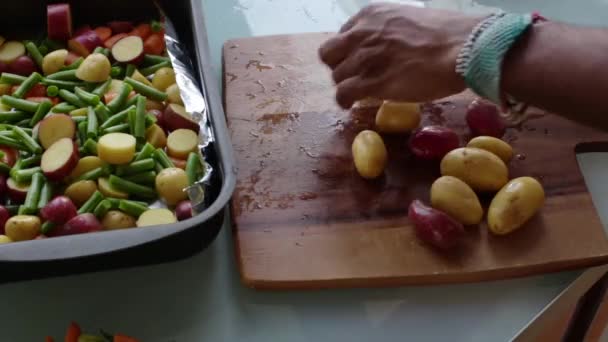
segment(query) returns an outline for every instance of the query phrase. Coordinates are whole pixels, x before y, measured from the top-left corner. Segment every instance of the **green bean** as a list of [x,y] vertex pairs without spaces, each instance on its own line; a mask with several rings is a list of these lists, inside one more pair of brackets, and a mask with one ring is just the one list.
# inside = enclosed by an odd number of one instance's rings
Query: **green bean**
[[99,104],[100,102],[100,97],[94,94],[88,92],[79,87],[75,88],[75,93],[78,97],[81,100],[85,103],[89,105],[95,106]]
[[42,209],[49,202],[52,197],[53,193],[53,187],[51,183],[49,182],[45,182],[41,190],[38,203],[37,202],[37,207],[38,209]]
[[163,169],[176,167],[173,163],[169,158],[163,149],[160,148],[156,149],[156,150],[154,154],[154,158],[163,168]]
[[109,119],[112,113],[110,111],[103,103],[99,103],[95,108],[95,112],[100,123],[102,124]]
[[40,53],[44,56],[47,54],[48,54],[48,47],[44,45],[40,45],[39,47],[38,45],[38,49]]
[[55,97],[58,96],[59,92],[59,88],[57,86],[53,85],[47,87],[47,96],[51,97]]
[[127,84],[131,85],[134,90],[142,95],[154,100],[161,101],[165,101],[168,97],[167,93],[158,90],[152,87],[135,80],[129,77],[128,77],[123,81]]
[[112,116],[105,122],[101,125],[101,129],[104,129],[118,124],[123,123],[127,120],[129,111],[135,111],[135,107],[130,107],[121,112],[117,113]]
[[26,183],[31,181],[34,174],[42,172],[40,167],[32,167],[34,168],[25,169],[21,169],[14,172],[14,176],[10,175],[19,183]]
[[119,109],[122,108],[125,103],[126,102],[129,95],[133,89],[132,86],[126,83],[123,83],[119,93],[109,104],[107,104],[108,109],[114,113],[118,112]]
[[11,111],[7,112],[0,112],[0,123],[11,123],[23,120],[29,116],[27,113],[20,111]]
[[134,123],[134,136],[140,140],[145,139],[146,127],[146,99],[143,97],[139,97],[137,102],[135,122]]
[[96,47],[93,51],[93,53],[98,53],[103,54],[104,52],[104,47],[100,46]]
[[23,158],[21,164],[24,167],[29,167],[33,165],[39,165],[41,161],[41,155],[35,155],[27,158]]
[[36,172],[32,177],[31,183],[27,193],[26,198],[24,202],[24,206],[31,212],[33,211],[35,213],[38,207],[38,203],[40,198],[41,191],[45,183],[44,177],[41,172]]
[[82,145],[86,152],[87,150],[88,154],[95,155],[97,155],[97,143],[95,140],[91,139],[87,139]]
[[66,102],[61,102],[53,107],[51,110],[51,112],[56,113],[69,113],[77,109],[79,109],[74,106],[73,106]]
[[19,98],[23,98],[27,93],[29,91],[42,80],[42,75],[36,72],[34,72],[23,82],[13,94],[14,97]]
[[9,165],[3,162],[0,162],[0,173],[3,174],[10,174],[11,168]]
[[130,181],[134,183],[141,184],[149,184],[154,185],[157,174],[155,171],[152,170],[148,171],[139,173],[129,176],[124,177],[125,180]]
[[134,135],[135,122],[136,116],[137,115],[136,111],[129,111],[127,119],[127,123],[129,124],[129,133],[132,135]]
[[33,153],[38,154],[42,153],[42,147],[38,144],[36,140],[34,139],[29,135],[21,128],[17,126],[13,126],[13,132],[15,132],[22,143],[24,143],[28,150]]
[[155,151],[155,147],[151,144],[150,143],[146,143],[142,148],[133,161],[137,161],[145,159],[150,158],[152,157]]
[[48,100],[43,100],[45,101],[41,102],[37,110],[34,115],[31,119],[29,123],[30,126],[33,127],[47,115],[50,110],[52,106],[52,102]]
[[46,75],[46,79],[52,80],[69,81],[76,81],[80,80],[76,77],[76,73],[77,69],[73,69],[71,70],[67,70],[59,71],[50,75]]
[[41,43],[48,47],[49,51],[53,51],[65,48],[64,44],[63,44],[60,42],[52,40],[47,38]]
[[136,94],[136,95],[127,100],[127,101],[124,106],[124,108],[128,108],[132,106],[136,106],[138,101],[139,97],[143,97],[142,95]]
[[188,156],[186,167],[186,171],[189,181],[189,185],[192,185],[199,181],[200,177],[200,172],[202,164],[199,155],[195,152],[191,152]]
[[0,150],[0,159],[3,159],[6,155],[6,153],[4,151]]
[[133,195],[137,197],[146,198],[150,198],[152,199],[157,197],[155,190],[149,187],[143,186],[123,179],[114,175],[110,175],[109,178],[110,185],[117,190]]
[[125,77],[131,77],[134,73],[136,70],[136,66],[132,64],[128,64],[126,68],[125,75]]
[[33,59],[40,68],[42,68],[43,58],[43,57],[37,46],[32,42],[26,42],[25,46],[27,50]]
[[99,178],[107,176],[109,173],[109,171],[107,167],[98,167],[79,176],[75,181],[92,180],[96,180]]
[[97,137],[99,125],[98,124],[98,120],[95,112],[93,108],[92,107],[88,107],[87,122],[87,138],[89,138],[96,139]]
[[69,65],[62,68],[62,71],[71,70],[76,70],[81,65],[84,60],[84,58],[83,57],[79,57],[79,58],[75,60]]
[[169,61],[164,61],[159,63],[140,70],[140,73],[145,76],[148,76],[153,74],[160,69],[166,67],[171,67],[171,62]]
[[19,205],[13,204],[8,204],[4,206],[9,212],[10,215],[13,216],[18,214]]
[[41,225],[41,229],[40,231],[42,235],[44,235],[50,233],[56,226],[57,225],[50,221],[46,221]]
[[100,97],[101,98],[106,92],[112,82],[112,80],[111,78],[97,86],[91,93],[96,95]]
[[77,124],[81,124],[79,123],[86,121],[86,116],[72,116],[72,120]]
[[170,58],[156,55],[146,54],[144,57],[143,61],[144,65],[154,65],[165,62],[170,62]]
[[18,85],[24,82],[27,78],[23,76],[15,74],[4,72],[0,75],[0,83],[6,84],[17,85]]
[[80,214],[88,213],[92,213],[99,203],[103,200],[104,200],[104,196],[99,191],[95,191],[95,192],[79,209],[77,213]]
[[73,91],[76,87],[83,86],[84,86],[84,82],[65,81],[52,79],[44,78],[41,83],[44,85],[48,86],[52,86],[52,85],[56,86],[60,89],[65,89],[71,91]]
[[111,72],[110,74],[111,78],[119,79],[120,77],[124,75],[125,69],[120,66],[115,66],[111,68]]
[[93,212],[96,217],[100,219],[111,209],[112,209],[112,205],[111,202],[106,199],[104,199],[95,207],[94,212]]
[[87,139],[87,132],[88,126],[87,121],[83,121],[78,124],[78,132],[81,142],[86,141]]
[[20,126],[20,127],[29,125],[30,118],[29,120],[29,118],[25,118],[27,119],[24,119],[15,123],[16,126]]
[[3,95],[1,98],[1,102],[6,105],[19,110],[32,113],[36,112],[39,106],[39,103],[34,102],[17,98],[7,95]]
[[4,145],[15,148],[21,150],[27,149],[26,148],[20,141],[16,140],[15,139],[4,135],[0,135],[0,145]]
[[153,20],[150,24],[153,33],[154,32],[159,32],[163,30],[163,26],[162,23],[156,20]]
[[131,175],[154,169],[155,162],[153,158],[149,158],[135,161],[127,165],[123,165],[117,166],[116,171],[116,175],[119,176]]
[[116,198],[106,197],[106,199],[105,200],[109,202],[111,205],[111,209],[118,209],[120,201],[120,199]]
[[149,209],[148,207],[132,201],[124,200],[120,200],[118,208],[122,211],[131,216],[138,218],[141,214]]
[[84,108],[79,108],[74,110],[69,113],[71,117],[84,117],[86,118],[88,114],[88,107],[82,107]]
[[165,168],[161,163],[157,161],[155,165],[155,169],[156,173],[158,173],[162,172]]
[[67,102],[77,107],[78,108],[86,107],[88,105],[83,101],[78,97],[78,96],[68,90],[62,89],[59,91],[59,96]]
[[23,159],[18,159],[11,169],[9,174],[11,178],[15,179],[16,173],[23,168],[22,163],[23,165]]
[[106,128],[102,130],[103,134],[116,133],[129,133],[129,124],[127,123],[123,123],[125,124],[120,124],[110,127]]

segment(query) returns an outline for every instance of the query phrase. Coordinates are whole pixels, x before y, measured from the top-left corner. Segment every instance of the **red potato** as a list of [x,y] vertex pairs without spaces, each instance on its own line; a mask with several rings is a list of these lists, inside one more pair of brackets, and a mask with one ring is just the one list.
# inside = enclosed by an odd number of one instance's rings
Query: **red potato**
[[51,4],[47,6],[47,31],[49,39],[63,41],[69,40],[72,35],[72,18],[70,4]]
[[47,95],[47,90],[45,86],[39,83],[35,85],[34,86],[33,88],[26,93],[25,98],[38,97],[46,97]]
[[15,165],[18,155],[18,151],[13,148],[6,146],[0,145],[0,151],[4,152],[4,157],[0,160],[11,167]]
[[477,99],[470,104],[467,110],[466,121],[472,133],[476,136],[492,136],[500,139],[504,135],[506,128],[506,122],[500,114],[498,107],[489,101]]
[[112,56],[117,62],[135,64],[139,64],[143,60],[144,54],[144,46],[143,42],[141,38],[137,36],[128,36],[118,41],[113,45],[112,50]]
[[178,220],[178,221],[182,221],[190,218],[193,216],[192,209],[192,205],[190,200],[186,200],[178,203],[175,209],[175,213]]
[[161,110],[153,109],[152,110],[148,110],[148,114],[149,114],[153,115],[156,119],[156,124],[162,127],[164,126],[163,116],[163,112]]
[[414,132],[409,142],[409,146],[411,151],[416,157],[427,160],[439,160],[450,151],[459,147],[460,143],[458,135],[452,130],[446,127],[436,126],[426,126]]
[[14,41],[9,41],[0,46],[0,62],[7,63],[5,64],[10,64],[18,58],[25,55],[25,47],[22,42]]
[[3,201],[7,192],[7,175],[1,174],[0,175],[0,201]]
[[112,36],[112,31],[110,28],[103,26],[101,26],[94,29],[94,30],[102,41],[106,41],[108,39]]
[[8,72],[9,70],[9,65],[7,63],[0,61],[0,73]]
[[58,227],[53,230],[53,236],[60,236],[89,233],[92,232],[101,231],[103,227],[97,218],[92,213],[86,213],[75,216],[66,223]]
[[115,43],[124,38],[128,36],[128,34],[124,33],[120,33],[122,34],[117,34],[108,39],[104,42],[104,46],[111,49],[115,44]]
[[84,57],[88,56],[98,47],[103,45],[103,41],[99,37],[96,32],[91,30],[84,33],[78,36],[76,36],[72,39],[68,41],[68,46],[70,50]]
[[114,35],[123,33],[127,33],[131,32],[134,28],[134,26],[131,22],[127,21],[112,21],[106,24],[111,30]]
[[186,112],[185,108],[183,106],[175,104],[169,104],[166,108],[163,115],[163,120],[165,124],[165,128],[169,129],[171,131],[176,130],[181,128],[190,130],[194,131],[198,133],[200,129],[199,124],[193,120],[190,114]]
[[416,233],[419,239],[428,244],[436,248],[443,250],[447,250],[455,247],[460,241],[465,232],[463,225],[443,212],[428,206],[418,200],[414,200],[410,205],[408,211],[408,217],[414,224]]
[[70,65],[75,62],[75,61],[81,57],[73,52],[69,51],[67,55],[65,60],[65,64],[66,66]]
[[64,224],[77,215],[77,209],[73,202],[69,198],[65,196],[57,196],[48,203],[41,209],[40,214],[43,219],[47,221],[50,221],[56,224]]
[[10,214],[8,210],[3,206],[0,205],[0,235],[4,235],[5,233],[5,225],[9,218],[10,218]]
[[27,195],[28,189],[29,191],[30,185],[28,184],[20,184],[15,181],[11,178],[8,178],[6,183],[8,196],[10,200],[16,203],[23,203]]
[[20,75],[24,76],[28,76],[34,72],[38,71],[38,67],[31,57],[27,56],[20,56],[9,65],[9,72]]
[[69,176],[78,163],[79,158],[78,147],[72,139],[68,138],[62,138],[51,145],[43,154],[41,160],[41,169],[48,180],[55,181],[60,181]]
[[74,136],[76,131],[76,127],[74,122],[70,116],[63,114],[53,114],[48,116],[41,121],[38,130],[38,138],[42,146],[46,149],[50,148],[55,142],[63,138],[67,138],[72,139]]
[[90,31],[92,31],[92,29],[90,25],[84,25],[80,27],[73,32],[73,36],[78,36]]

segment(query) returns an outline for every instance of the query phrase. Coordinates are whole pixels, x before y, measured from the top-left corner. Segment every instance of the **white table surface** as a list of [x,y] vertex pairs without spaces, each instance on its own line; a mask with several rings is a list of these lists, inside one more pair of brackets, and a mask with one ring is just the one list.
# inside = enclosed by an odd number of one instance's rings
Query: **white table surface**
[[[272,293],[252,291],[240,284],[235,264],[230,231],[227,225],[215,243],[205,252],[186,260],[168,264],[4,285],[0,286],[0,322],[2,341],[41,341],[47,333],[60,338],[71,320],[79,321],[85,330],[94,331],[99,328],[132,334],[144,341],[175,342],[206,341],[298,341],[444,341],[505,341],[511,338],[577,277],[579,271],[488,283],[446,286]],[[351,14],[369,1],[289,0],[203,0],[213,60],[219,74],[221,44],[228,38],[268,34],[335,30]],[[520,11],[539,9],[551,17],[588,24],[598,24],[608,8],[608,0],[585,1],[586,7],[580,7],[579,1],[514,1],[485,0],[485,5]],[[608,163],[608,157],[595,153],[578,157],[604,224],[608,221],[608,182],[604,181]],[[426,1],[425,5],[479,12],[487,11],[488,7],[463,0]]]

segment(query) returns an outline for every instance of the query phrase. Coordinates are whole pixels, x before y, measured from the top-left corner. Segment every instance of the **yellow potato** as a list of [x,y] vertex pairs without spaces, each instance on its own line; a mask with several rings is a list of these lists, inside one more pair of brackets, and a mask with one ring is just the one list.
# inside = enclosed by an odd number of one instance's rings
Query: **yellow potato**
[[473,190],[465,183],[456,177],[448,176],[442,176],[433,183],[431,187],[431,206],[444,212],[464,225],[475,225],[481,222],[483,215],[483,209],[477,196]]
[[165,105],[161,102],[155,101],[148,99],[146,101],[146,111],[155,110],[157,110],[164,111],[165,107]]
[[183,106],[184,104],[182,99],[181,96],[180,90],[177,84],[173,84],[166,89],[166,93],[168,94],[168,101],[169,103],[178,104]]
[[69,176],[69,179],[73,180],[85,173],[100,167],[104,166],[105,163],[97,156],[88,156],[80,159],[77,165],[74,169]]
[[169,134],[166,142],[168,154],[173,157],[181,159],[186,159],[190,152],[195,152],[198,148],[198,135],[194,131],[187,129],[177,129]]
[[123,82],[123,81],[116,79],[112,79],[112,80],[109,87],[108,88],[107,93],[112,93],[119,94],[122,88]]
[[415,103],[384,101],[382,105],[377,112],[375,120],[376,127],[379,132],[390,133],[406,133],[418,127],[421,119],[420,108],[419,104]]
[[112,187],[107,178],[102,177],[98,179],[98,188],[99,190],[104,196],[122,199],[128,199],[129,195],[126,193],[118,190]]
[[106,81],[110,77],[111,69],[111,64],[107,57],[100,53],[93,53],[86,58],[78,68],[76,72],[76,77],[81,80],[87,82],[98,83]]
[[506,163],[508,163],[512,158],[513,154],[513,150],[511,146],[506,142],[500,139],[494,137],[486,136],[478,136],[469,141],[467,147],[479,148],[490,152],[496,155]]
[[520,177],[512,180],[503,187],[496,195],[492,201],[488,210],[488,225],[491,232],[498,235],[504,235],[513,232],[522,226],[541,208],[544,203],[545,195],[542,185],[535,179],[531,177]]
[[508,170],[504,162],[494,154],[482,149],[466,147],[456,149],[451,151],[445,155],[440,164],[441,174],[445,176],[453,176],[465,182],[473,189],[477,191],[497,191],[508,182]]
[[176,78],[175,73],[173,69],[168,67],[164,67],[157,70],[153,77],[152,81],[152,85],[157,89],[164,92],[170,86],[176,83]]
[[12,242],[14,241],[7,236],[5,235],[0,235],[0,244],[3,244]]
[[137,226],[135,218],[120,211],[116,210],[110,210],[104,216],[101,223],[104,228],[108,230],[122,229],[133,228]]
[[61,70],[65,65],[65,61],[69,52],[65,49],[55,50],[55,51],[51,52],[44,56],[42,64],[42,68],[44,75],[49,75],[57,72]]
[[5,224],[5,235],[13,241],[22,241],[31,240],[35,238],[39,235],[41,226],[41,222],[39,217],[35,216],[27,215],[18,215],[10,218]]
[[156,176],[155,183],[156,189],[161,198],[164,199],[167,204],[174,205],[183,200],[188,198],[187,194],[184,190],[189,184],[187,175],[185,171],[179,168],[168,168],[163,170]]
[[11,63],[21,56],[25,55],[26,51],[24,44],[18,41],[8,41],[0,46],[0,62],[3,62],[7,64]]
[[164,148],[167,143],[167,137],[163,129],[155,124],[151,126],[146,130],[146,141],[152,145],[157,148]]
[[100,159],[110,164],[127,164],[133,159],[136,149],[136,139],[131,135],[124,133],[109,133],[100,138],[97,145],[98,155]]
[[137,221],[137,227],[140,227],[158,225],[169,224],[177,222],[177,219],[172,211],[167,209],[152,209],[145,212],[141,215]]
[[98,190],[96,182],[89,180],[82,180],[84,181],[79,181],[72,184],[66,188],[64,194],[74,202],[77,206],[81,206]]
[[387,150],[381,137],[376,132],[369,130],[364,130],[357,135],[354,140],[352,146],[353,161],[357,170],[361,177],[368,179],[378,178],[383,172],[387,163]]
[[[12,85],[8,84],[0,84],[0,96],[5,95],[11,95]],[[9,111],[12,109],[3,104],[0,104],[2,106],[0,109],[0,110],[5,111]]]
[[152,86],[152,83],[144,76],[137,70],[135,70],[135,71],[131,77],[135,80],[145,84],[149,86]]

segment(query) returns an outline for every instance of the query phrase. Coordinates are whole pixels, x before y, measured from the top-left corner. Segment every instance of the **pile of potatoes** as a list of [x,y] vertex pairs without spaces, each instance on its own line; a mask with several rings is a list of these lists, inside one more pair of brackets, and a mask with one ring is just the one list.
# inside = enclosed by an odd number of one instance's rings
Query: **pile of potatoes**
[[[470,140],[465,147],[460,147],[460,138],[448,127],[430,126],[420,128],[421,112],[418,104],[384,101],[376,116],[376,129],[382,133],[411,133],[409,144],[412,153],[422,159],[440,161],[441,176],[432,185],[430,191],[430,207],[418,200],[413,201],[409,208],[408,216],[415,226],[418,237],[425,242],[440,249],[449,249],[456,245],[465,231],[464,227],[482,223],[484,210],[477,193],[490,194],[495,193],[487,212],[488,229],[496,235],[506,235],[523,226],[542,207],[545,197],[542,185],[533,177],[521,177],[510,180],[507,166],[513,156],[513,148],[500,138],[505,131],[495,124],[502,120],[495,105],[474,101],[467,112],[467,123],[473,133],[485,132],[496,136],[480,135]],[[363,178],[372,179],[382,175],[388,160],[388,154],[381,136],[374,131],[364,130],[355,137],[352,146],[353,161],[358,172]]]

